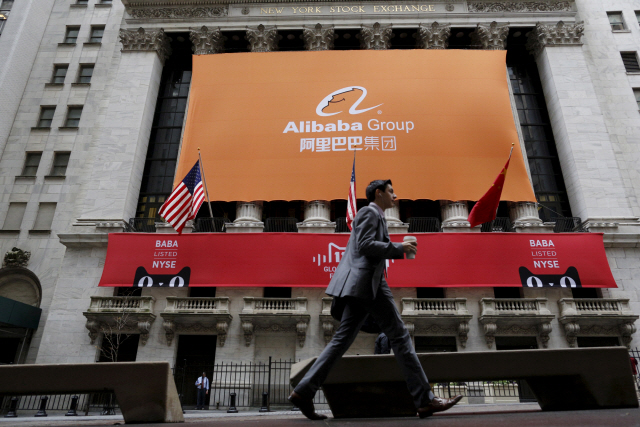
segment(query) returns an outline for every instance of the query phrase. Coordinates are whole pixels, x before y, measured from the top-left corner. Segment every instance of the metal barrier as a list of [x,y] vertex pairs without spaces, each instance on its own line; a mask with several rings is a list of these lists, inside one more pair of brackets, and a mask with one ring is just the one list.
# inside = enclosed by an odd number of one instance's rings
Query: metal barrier
[[493,221],[482,224],[481,228],[481,232],[512,232],[513,228],[509,218],[507,217],[496,217]]
[[126,231],[134,232],[155,233],[156,231],[155,222],[158,220],[155,218],[129,218],[129,225],[131,230],[127,229]]
[[554,233],[579,232],[589,232],[589,230],[585,228],[583,223],[580,217],[563,217],[559,218],[555,219]]
[[227,219],[222,217],[202,217],[196,219],[192,232],[197,233],[210,233],[215,232],[219,233],[222,232],[226,232],[225,224],[231,221]]
[[265,223],[264,232],[298,232],[297,225],[298,221],[296,218],[288,217],[273,217],[265,219]]
[[334,220],[336,224],[335,233],[346,233],[350,232],[350,231],[347,225],[346,218],[347,217],[338,217]]
[[[7,414],[11,406],[11,400],[17,397],[17,403],[15,409],[18,417],[30,417],[40,410],[44,397],[46,397],[46,404],[44,408],[47,411],[68,411],[75,410],[79,413],[84,413],[85,416],[90,413],[97,413],[103,415],[114,415],[119,407],[114,393],[110,392],[98,392],[100,393],[76,394],[33,395],[21,396],[4,396],[0,408],[0,413]],[[77,399],[74,405],[74,397]]]
[[409,226],[408,233],[435,232],[442,232],[441,224],[439,219],[434,217],[413,217],[408,219]]

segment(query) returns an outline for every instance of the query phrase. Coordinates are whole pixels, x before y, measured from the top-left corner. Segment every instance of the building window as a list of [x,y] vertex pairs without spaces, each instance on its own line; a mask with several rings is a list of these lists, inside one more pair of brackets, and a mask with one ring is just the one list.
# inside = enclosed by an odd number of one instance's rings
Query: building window
[[635,73],[640,72],[640,65],[638,62],[637,52],[621,52],[621,56],[626,70],[629,73]]
[[101,0],[100,3],[103,4],[112,4],[112,0]]
[[639,109],[640,111],[640,88],[634,88],[633,90],[635,97]]
[[78,127],[83,107],[81,106],[75,106],[71,107],[71,105],[68,109],[68,112],[65,124],[65,127]]
[[76,4],[81,5],[88,5],[88,0],[76,0]]
[[1,34],[4,26],[8,17],[13,4],[13,0],[0,0],[0,34]]
[[623,18],[622,13],[623,12],[607,12],[612,31],[617,31],[624,30],[626,29]]
[[3,230],[7,230],[14,231],[20,230],[20,228],[26,207],[27,203],[19,202],[13,202],[9,204],[8,210],[3,226]]
[[92,76],[94,68],[94,64],[88,64],[86,65],[81,65],[79,71],[78,76],[77,83],[90,83]]
[[101,43],[104,32],[104,26],[92,26],[90,36],[89,43]]
[[34,225],[32,230],[37,231],[46,231],[51,230],[51,226],[53,221],[54,216],[56,207],[56,203],[43,203],[45,202],[39,204],[39,206]]
[[69,152],[54,152],[54,158],[52,168],[50,172],[50,176],[65,176],[67,168],[69,162],[70,154]]
[[58,65],[54,65],[54,70],[51,82],[53,84],[63,84],[68,70],[68,64],[60,64]]
[[640,24],[640,11],[635,11],[636,18],[638,22],[639,26]]
[[292,292],[292,287],[265,287],[263,291],[263,296],[266,298],[291,298]]
[[73,27],[67,27],[65,36],[64,43],[75,44],[77,41],[78,35],[80,28],[75,26]]
[[40,128],[50,128],[54,114],[55,110],[55,107],[41,107],[40,117],[38,121],[37,127]]
[[26,153],[26,157],[25,162],[21,176],[36,176],[37,170],[42,156],[42,152],[30,152]]

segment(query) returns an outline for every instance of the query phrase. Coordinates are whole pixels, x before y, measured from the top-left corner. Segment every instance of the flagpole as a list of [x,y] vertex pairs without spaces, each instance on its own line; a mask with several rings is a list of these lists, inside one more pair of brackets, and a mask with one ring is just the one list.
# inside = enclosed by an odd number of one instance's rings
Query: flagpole
[[199,160],[200,170],[202,177],[205,190],[205,194],[207,199],[208,206],[210,214],[210,217],[213,218],[212,210],[209,198],[208,192],[208,188],[206,182],[206,178],[205,178],[203,165],[201,157],[200,149],[198,146],[198,150]]

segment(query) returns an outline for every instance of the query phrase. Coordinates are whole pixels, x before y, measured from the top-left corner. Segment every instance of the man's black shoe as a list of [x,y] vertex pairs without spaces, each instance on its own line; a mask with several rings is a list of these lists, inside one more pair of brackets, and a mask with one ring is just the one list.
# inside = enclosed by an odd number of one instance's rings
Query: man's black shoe
[[425,418],[430,416],[434,413],[448,410],[456,404],[461,400],[463,396],[459,395],[449,399],[444,399],[439,397],[435,397],[427,406],[419,408],[417,412],[420,418]]
[[327,418],[327,416],[316,413],[312,399],[306,399],[301,396],[294,391],[289,397],[288,399],[294,406],[298,407],[301,411],[308,419],[313,420],[322,420]]

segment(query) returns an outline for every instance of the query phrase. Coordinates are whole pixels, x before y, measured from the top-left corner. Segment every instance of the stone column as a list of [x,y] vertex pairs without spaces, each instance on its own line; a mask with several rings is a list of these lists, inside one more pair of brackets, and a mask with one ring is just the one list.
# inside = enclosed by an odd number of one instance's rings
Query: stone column
[[319,23],[314,26],[303,26],[303,36],[305,43],[305,49],[311,51],[333,50],[334,46],[334,25],[326,25],[324,26]]
[[409,224],[407,223],[403,223],[400,219],[400,214],[398,201],[394,206],[390,208],[385,210],[385,220],[386,218],[388,232],[391,234],[399,234],[408,232]]
[[430,25],[420,24],[418,32],[418,47],[424,49],[446,49],[448,46],[448,39],[451,32],[451,28],[449,24],[439,24],[438,22],[434,22]]
[[488,24],[478,24],[476,30],[471,33],[471,41],[473,46],[478,49],[487,50],[506,50],[506,41],[509,30],[508,24],[499,24],[495,21]]
[[330,201],[316,200],[315,201],[305,202],[304,209],[304,221],[297,224],[298,230],[299,232],[312,233],[334,233],[335,229],[336,223],[330,221]]
[[545,225],[539,217],[537,203],[531,202],[509,202],[510,219],[516,232],[532,232],[549,233],[553,232],[553,225]]
[[467,201],[456,201],[440,200],[442,223],[442,228],[443,232],[480,232],[480,225],[471,229],[468,220],[469,211]]
[[203,26],[199,29],[193,28],[190,29],[190,40],[192,41],[193,45],[192,49],[195,55],[199,55],[220,53],[223,49],[224,41],[227,39],[222,34],[219,28],[210,30],[205,26]]
[[251,52],[269,52],[277,50],[278,39],[277,28],[274,26],[266,27],[261,24],[256,27],[247,27],[245,39],[249,41]]
[[393,36],[392,32],[392,28],[391,24],[383,25],[377,22],[372,25],[362,25],[360,37],[361,48],[369,50],[382,50],[389,49],[391,45],[390,40]]
[[117,70],[103,120],[104,123],[117,123],[117,126],[105,126],[100,129],[93,140],[95,151],[86,156],[90,159],[86,169],[92,172],[84,181],[79,199],[84,201],[80,219],[97,218],[123,220],[134,216],[140,188],[164,60],[170,55],[170,40],[161,29],[147,30],[140,28],[136,30],[120,30],[121,54],[117,62]]
[[252,202],[237,202],[236,213],[236,218],[234,222],[230,224],[225,224],[225,227],[228,233],[237,232],[262,232],[264,228],[264,224],[262,221],[263,201],[254,201]]
[[584,29],[583,23],[566,24],[561,21],[556,24],[537,24],[528,36],[528,48],[536,59],[561,166],[573,215],[588,220],[602,221],[614,217],[634,217],[625,192],[625,187],[592,80],[581,40]]

